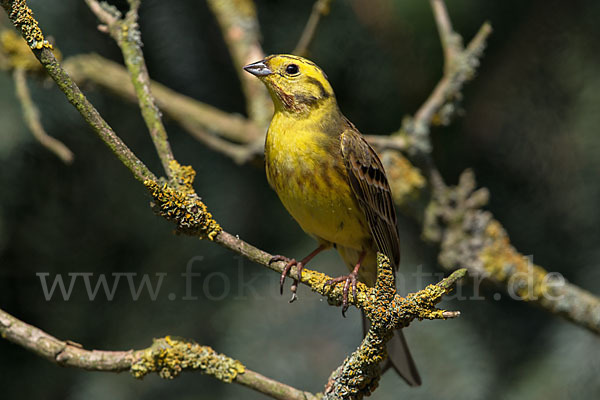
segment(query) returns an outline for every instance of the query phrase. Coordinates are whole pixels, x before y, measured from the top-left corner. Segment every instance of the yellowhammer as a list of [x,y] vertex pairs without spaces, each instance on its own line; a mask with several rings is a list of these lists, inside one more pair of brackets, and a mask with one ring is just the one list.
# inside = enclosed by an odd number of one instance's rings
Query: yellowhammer
[[[265,146],[265,160],[267,179],[288,211],[304,230],[319,241],[318,248],[299,262],[278,255],[272,259],[288,261],[281,277],[281,291],[286,275],[294,264],[300,274],[303,266],[323,250],[335,247],[350,269],[351,274],[330,280],[328,284],[344,283],[343,314],[347,309],[348,288],[355,291],[357,279],[372,287],[376,279],[376,252],[381,251],[398,268],[400,254],[395,211],[390,190],[383,166],[377,155],[350,121],[345,118],[339,109],[331,86],[322,70],[311,61],[293,55],[272,55],[261,61],[245,66],[245,70],[259,78],[267,87],[275,106],[275,112],[268,130]],[[419,385],[421,381],[401,331],[397,332],[388,345],[389,358],[400,375],[411,385]],[[297,282],[292,287],[294,300]]]

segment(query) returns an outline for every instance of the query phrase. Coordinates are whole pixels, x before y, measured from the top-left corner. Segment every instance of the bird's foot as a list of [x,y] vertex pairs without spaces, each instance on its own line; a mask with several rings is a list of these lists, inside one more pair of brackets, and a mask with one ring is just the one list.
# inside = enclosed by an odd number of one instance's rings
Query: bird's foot
[[325,285],[331,285],[333,286],[344,281],[344,285],[342,293],[342,314],[345,318],[345,313],[349,307],[348,302],[348,296],[350,285],[352,288],[352,294],[354,299],[356,299],[357,293],[357,289],[358,269],[356,269],[348,275],[345,275],[335,278],[329,280],[325,282]]
[[291,288],[292,296],[290,300],[290,303],[297,299],[296,293],[299,282],[299,278],[301,281],[302,275],[302,271],[304,266],[302,262],[298,262],[297,260],[293,259],[280,255],[275,255],[269,260],[269,264],[275,262],[282,261],[287,262],[282,272],[280,279],[280,294],[283,294],[283,288],[286,276],[294,265],[297,267],[298,275],[298,279],[294,279]]

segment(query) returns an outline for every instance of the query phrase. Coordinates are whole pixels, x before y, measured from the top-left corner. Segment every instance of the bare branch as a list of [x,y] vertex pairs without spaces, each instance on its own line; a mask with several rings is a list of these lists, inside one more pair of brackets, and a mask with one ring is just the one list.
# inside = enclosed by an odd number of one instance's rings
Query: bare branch
[[400,136],[378,135],[363,135],[371,145],[380,151],[389,150],[408,151],[411,145],[411,143],[407,136]]
[[266,89],[262,83],[241,69],[245,65],[263,59],[264,54],[259,42],[260,34],[255,5],[252,0],[209,0],[208,4],[219,24],[233,61],[234,66],[238,74],[246,100],[249,118],[265,131],[272,115],[273,106]]
[[138,16],[139,0],[129,0],[130,9],[123,19],[119,12],[104,3],[99,3],[95,0],[85,0],[89,7],[107,27],[110,34],[120,47],[138,99],[141,112],[167,176],[172,180],[173,176],[170,166],[174,158],[168,139],[167,133],[162,121],[160,111],[157,106],[151,92],[149,76],[141,48],[142,44],[137,22]]
[[128,369],[135,358],[135,351],[94,351],[85,350],[75,343],[68,341],[62,341],[33,326],[21,321],[0,309],[0,336],[52,362],[63,366],[80,368],[85,370],[118,372]]
[[45,147],[57,156],[66,164],[71,164],[73,160],[74,156],[71,150],[60,141],[47,134],[42,125],[40,119],[39,110],[31,98],[29,90],[27,86],[25,69],[20,68],[15,68],[13,72],[13,77],[15,81],[16,91],[18,97],[21,103],[24,119],[31,132],[41,145]]
[[[151,91],[156,100],[159,107],[166,115],[178,122],[184,123],[194,129],[205,129],[217,133],[224,138],[239,143],[247,143],[259,136],[258,130],[255,125],[239,115],[226,113],[212,106],[176,92],[155,81],[151,81]],[[118,96],[131,101],[138,101],[130,78],[125,68],[121,65],[96,54],[86,54],[67,58],[64,62],[64,67],[78,84],[89,82],[108,90]]]
[[320,21],[321,17],[325,16],[329,13],[332,0],[315,0],[311,14],[307,22],[300,38],[293,52],[294,54],[306,57],[310,46],[315,36],[316,30]]
[[[445,66],[446,74],[435,87],[432,93],[416,113],[413,123],[416,125],[430,125],[435,114],[450,100],[461,90],[464,83],[473,77],[474,73],[474,69],[478,64],[477,60],[481,54],[485,45],[485,41],[491,32],[491,27],[488,23],[484,23],[464,53],[458,52],[455,47],[448,44],[445,47],[447,55],[445,59]],[[459,57],[463,58],[464,65],[453,65],[453,60]],[[452,38],[446,38],[445,43],[452,42]],[[440,0],[435,1],[437,4]],[[453,36],[457,34],[452,33]]]
[[444,52],[445,65],[444,67],[445,73],[449,73],[450,66],[455,57],[462,51],[462,38],[454,32],[444,1],[445,0],[430,0],[430,4],[432,8]]

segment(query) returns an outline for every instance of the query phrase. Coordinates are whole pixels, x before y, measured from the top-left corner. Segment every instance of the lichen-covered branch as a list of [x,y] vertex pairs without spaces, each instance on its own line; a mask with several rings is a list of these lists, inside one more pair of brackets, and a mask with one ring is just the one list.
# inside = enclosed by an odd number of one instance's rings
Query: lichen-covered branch
[[0,4],[6,12],[15,26],[22,34],[36,57],[67,98],[75,107],[100,138],[132,173],[137,180],[157,179],[152,172],[133,153],[114,132],[65,71],[54,55],[50,44],[45,40],[36,20],[33,18],[33,14],[24,0],[0,0]]
[[16,92],[22,107],[24,119],[29,129],[38,142],[61,159],[64,163],[68,164],[72,163],[74,156],[72,152],[67,146],[57,139],[47,134],[43,127],[40,118],[40,114],[38,109],[31,97],[27,85],[25,69],[19,68],[15,68],[13,72],[13,77],[15,82]]
[[529,258],[517,252],[511,244],[506,231],[491,213],[480,209],[487,203],[488,193],[485,189],[476,190],[474,174],[468,170],[462,174],[458,185],[447,189],[436,195],[428,207],[425,215],[424,239],[440,244],[441,250],[439,257],[440,265],[446,269],[468,268],[470,277],[478,281],[487,280],[504,290],[511,298],[534,304],[588,329],[596,334],[600,334],[600,298],[566,281],[561,275],[549,272],[540,266],[533,264]]
[[406,326],[415,318],[440,319],[459,316],[459,312],[449,312],[435,309],[435,305],[440,301],[443,295],[450,292],[456,281],[464,277],[466,269],[456,271],[436,285],[431,285],[417,293],[411,293],[405,298],[400,297],[395,290],[393,269],[386,257],[379,253],[378,262],[377,281],[375,287],[370,289],[363,309],[371,324],[366,336],[358,347],[331,376],[325,390],[325,399],[360,399],[371,394],[377,386],[381,374],[380,365],[387,357],[386,344],[391,338],[395,330]]
[[169,164],[174,160],[174,158],[160,112],[151,93],[150,80],[141,47],[141,34],[138,28],[138,11],[140,4],[140,0],[128,0],[130,8],[124,17],[115,7],[93,0],[85,0],[89,7],[105,25],[106,29],[117,43],[120,48],[138,99],[140,110],[165,171],[169,178],[174,178]]
[[215,16],[221,28],[224,39],[228,47],[246,99],[248,115],[255,124],[262,129],[261,134],[256,140],[260,141],[265,132],[273,112],[273,106],[266,89],[261,82],[242,70],[243,66],[252,62],[258,61],[264,58],[264,54],[259,42],[260,33],[255,4],[252,0],[209,0],[208,5]]
[[117,351],[85,350],[81,345],[71,341],[58,339],[36,327],[22,321],[0,309],[0,337],[18,345],[51,362],[62,366],[102,372],[120,372],[129,371],[134,377],[139,379],[150,373],[156,373],[164,379],[173,379],[185,370],[196,370],[204,374],[212,376],[226,383],[236,383],[262,393],[276,399],[311,400],[316,399],[314,395],[273,380],[248,369],[239,361],[218,353],[208,346],[203,346],[191,341],[169,337],[155,339],[150,347],[139,350]]
[[20,320],[0,309],[0,336],[5,339],[22,347],[45,359],[62,366],[80,368],[85,370],[118,372],[128,369],[135,357],[135,351],[91,351],[83,349],[81,345],[70,341],[62,341],[50,335],[36,327],[28,324]]
[[307,22],[299,40],[293,52],[294,54],[305,57],[308,55],[309,48],[315,36],[317,27],[322,17],[327,15],[329,13],[332,0],[315,0],[311,14]]

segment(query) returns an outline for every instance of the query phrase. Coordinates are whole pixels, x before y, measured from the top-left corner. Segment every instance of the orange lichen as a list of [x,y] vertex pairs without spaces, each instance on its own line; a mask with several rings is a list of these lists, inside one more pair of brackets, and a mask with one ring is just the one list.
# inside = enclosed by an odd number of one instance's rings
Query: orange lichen
[[52,49],[53,47],[44,37],[36,19],[33,16],[33,12],[27,5],[26,0],[14,0],[11,5],[11,9],[9,13],[9,18],[12,20],[16,27],[20,29],[23,36],[31,49],[40,49],[45,48]]

